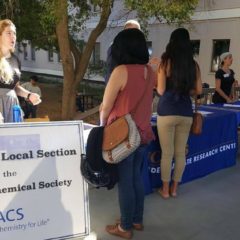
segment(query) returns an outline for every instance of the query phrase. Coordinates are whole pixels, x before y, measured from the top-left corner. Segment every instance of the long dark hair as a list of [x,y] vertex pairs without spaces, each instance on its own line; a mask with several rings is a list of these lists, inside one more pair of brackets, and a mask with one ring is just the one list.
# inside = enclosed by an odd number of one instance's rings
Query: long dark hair
[[[196,85],[198,66],[194,59],[193,48],[190,39],[189,32],[184,28],[178,28],[172,32],[170,39],[165,51],[162,56],[161,66],[165,69],[167,75],[170,82],[171,88],[175,91],[182,94],[189,94],[190,90],[194,89]],[[169,69],[169,72],[166,70]]]
[[123,30],[120,32],[118,34],[115,38],[111,48],[111,52],[113,60],[115,61],[117,65],[126,64],[147,64],[149,60],[149,55],[148,51],[147,44],[144,34],[138,29],[137,29],[131,28],[133,29],[127,29]]

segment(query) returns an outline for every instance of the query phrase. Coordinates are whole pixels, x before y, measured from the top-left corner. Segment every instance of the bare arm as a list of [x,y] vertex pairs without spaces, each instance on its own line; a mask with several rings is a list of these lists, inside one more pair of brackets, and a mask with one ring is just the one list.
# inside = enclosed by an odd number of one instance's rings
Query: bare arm
[[158,71],[157,86],[157,91],[159,95],[163,95],[164,91],[165,93],[166,85],[166,79],[165,68],[164,70],[163,66],[160,65]]
[[116,99],[120,91],[125,87],[127,80],[127,70],[125,66],[124,65],[120,65],[114,69],[111,75],[108,83],[105,90],[100,110],[100,124],[101,126],[105,126],[110,113],[112,109]]
[[31,92],[25,89],[21,86],[20,85],[18,82],[15,87],[15,92],[16,90],[17,95],[22,97],[27,98],[34,104],[37,104],[41,102],[40,97],[39,95],[35,93],[31,93]]
[[202,85],[201,74],[199,66],[196,64],[196,82],[195,89],[191,90],[190,95],[194,96],[192,95],[196,95],[195,96],[202,94]]
[[153,71],[153,72],[157,74],[160,63],[160,59],[157,57],[154,57],[150,58],[150,59],[148,63],[149,67],[150,65],[151,67]]
[[224,98],[228,104],[229,103],[232,102],[231,98],[229,97],[222,91],[221,86],[221,80],[219,79],[215,79],[215,88],[216,92],[218,92],[220,96]]
[[233,82],[231,90],[232,99],[233,101],[237,101],[238,100],[238,96],[237,89],[235,89],[239,87],[238,82],[237,80],[234,80],[234,84]]
[[196,66],[197,70],[197,75],[196,86],[196,90],[195,90],[197,95],[203,94],[202,93],[202,85],[201,74],[199,66],[198,65]]

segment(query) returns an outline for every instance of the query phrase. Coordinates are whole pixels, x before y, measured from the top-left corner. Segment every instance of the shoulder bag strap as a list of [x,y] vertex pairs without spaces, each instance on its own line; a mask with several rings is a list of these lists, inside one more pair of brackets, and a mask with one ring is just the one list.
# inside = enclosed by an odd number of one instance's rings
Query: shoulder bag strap
[[[140,102],[141,102],[141,100],[146,92],[147,89],[149,84],[148,81],[149,83],[149,66],[147,65],[144,66],[147,68],[147,75],[145,81],[146,81],[145,88],[142,95],[141,96],[138,101],[136,105],[130,113],[133,114],[135,113],[138,107]],[[144,74],[145,72],[145,67],[144,69]]]

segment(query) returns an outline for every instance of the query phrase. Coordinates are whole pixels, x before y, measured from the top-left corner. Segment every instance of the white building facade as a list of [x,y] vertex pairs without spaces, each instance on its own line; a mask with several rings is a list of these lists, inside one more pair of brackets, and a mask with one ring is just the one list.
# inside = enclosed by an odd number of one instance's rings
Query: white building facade
[[[232,68],[236,74],[236,79],[240,79],[240,0],[201,0],[192,19],[192,23],[184,26],[189,30],[191,39],[193,41],[196,57],[201,69],[202,81],[214,86],[214,78],[218,63],[219,56],[222,52],[229,51],[233,53],[233,63]],[[17,52],[22,64],[22,70],[31,72],[56,76],[63,76],[61,60],[59,54],[49,51],[40,50],[36,51],[29,42],[25,43],[21,52]],[[107,49],[118,32],[122,29],[124,24],[127,19],[135,18],[134,13],[126,15],[122,0],[115,0],[111,16],[109,20],[108,27],[101,35],[98,39],[92,57],[92,64],[98,64],[99,61],[106,61],[107,53]],[[160,57],[164,51],[169,39],[171,33],[176,27],[150,19],[148,30],[148,43],[152,52],[152,56],[156,56]],[[90,32],[96,25],[98,17],[95,17],[88,21],[86,31],[80,34],[80,38],[86,41]],[[94,76],[95,80],[103,81],[103,78]]]

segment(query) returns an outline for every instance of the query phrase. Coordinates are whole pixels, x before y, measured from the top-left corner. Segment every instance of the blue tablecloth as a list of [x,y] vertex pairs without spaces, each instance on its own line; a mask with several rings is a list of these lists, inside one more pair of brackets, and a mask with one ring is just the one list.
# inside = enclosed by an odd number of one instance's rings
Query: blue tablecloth
[[[230,111],[226,111],[219,109],[209,109],[201,108],[200,110],[211,112],[211,114],[204,115],[203,133],[199,136],[190,135],[186,149],[187,153],[186,163],[186,167],[183,175],[182,182],[183,183],[205,176],[215,171],[235,165],[238,146],[237,137],[237,121],[236,114]],[[147,147],[144,158],[143,175],[145,187],[145,193],[148,194],[152,192],[154,188],[157,188],[161,186],[160,170],[160,163],[161,153],[156,126],[152,126],[157,138],[156,140],[151,142]]]
[[228,111],[235,113],[237,118],[237,124],[240,125],[240,107],[235,107],[233,106],[237,106],[235,105],[240,106],[240,101],[236,101],[236,102],[230,104],[226,104],[229,106],[224,106],[224,104],[213,104],[203,105],[202,104],[201,109],[203,109],[207,111],[210,109],[212,109]]

